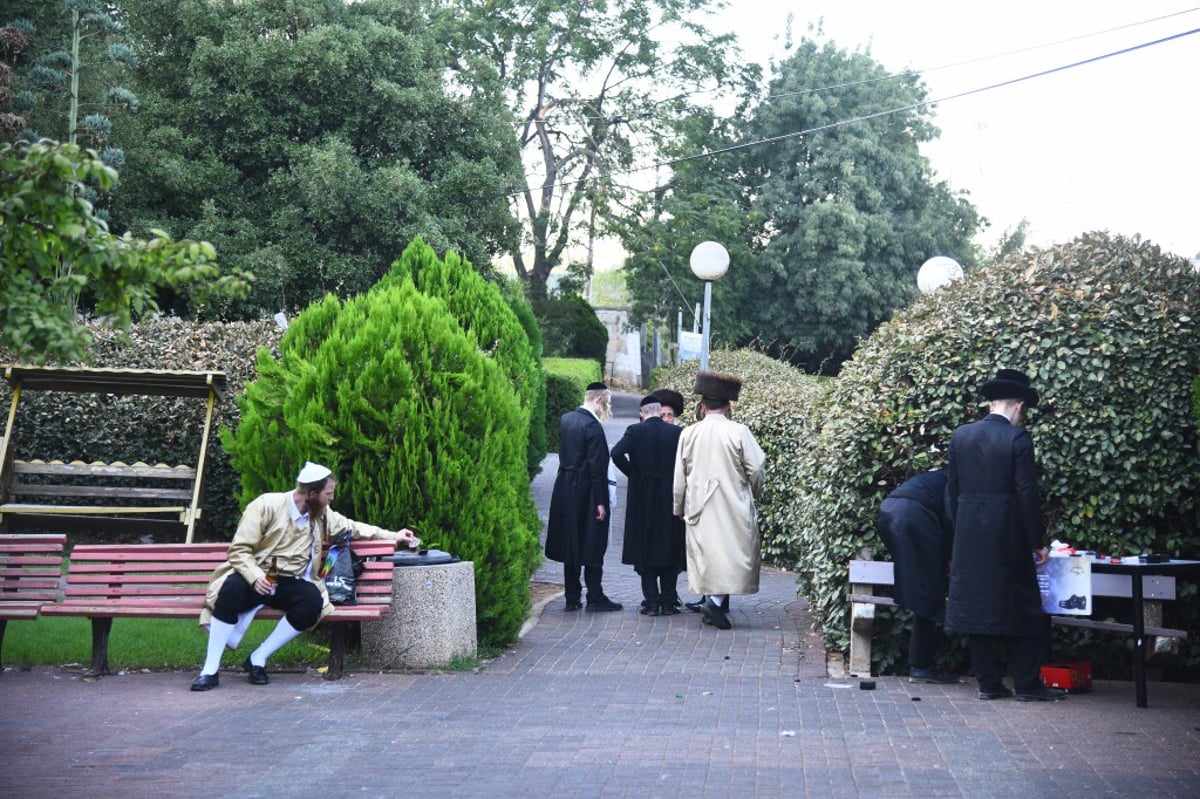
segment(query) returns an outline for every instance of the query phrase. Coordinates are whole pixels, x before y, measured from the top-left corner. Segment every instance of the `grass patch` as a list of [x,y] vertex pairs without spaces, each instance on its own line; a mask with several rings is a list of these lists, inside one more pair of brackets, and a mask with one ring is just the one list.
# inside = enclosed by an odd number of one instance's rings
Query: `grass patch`
[[[204,661],[208,635],[194,620],[172,619],[131,619],[119,618],[114,620],[109,641],[108,660],[111,671],[142,669],[198,669]],[[71,664],[89,664],[91,656],[91,623],[87,618],[41,617],[35,621],[15,621],[8,624],[4,644],[3,659],[7,666],[29,667],[39,665],[61,666]],[[319,667],[327,664],[329,649],[327,624],[298,637],[270,658],[271,667]],[[236,652],[227,650],[222,660],[222,669],[237,668],[272,630],[277,620],[254,621]]]

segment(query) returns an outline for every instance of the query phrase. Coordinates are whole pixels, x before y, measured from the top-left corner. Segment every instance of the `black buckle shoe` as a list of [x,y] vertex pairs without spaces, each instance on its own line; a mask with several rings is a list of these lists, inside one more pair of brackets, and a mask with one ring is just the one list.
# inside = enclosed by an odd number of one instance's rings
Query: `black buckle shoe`
[[200,674],[193,682],[190,689],[193,691],[208,691],[219,687],[219,673],[213,674]]
[[248,655],[243,667],[247,670],[249,683],[255,685],[266,685],[270,682],[265,667],[256,666],[252,664]]
[[620,611],[624,608],[622,604],[614,602],[606,596],[601,599],[596,601],[588,601],[586,608],[586,612],[611,612]]
[[706,600],[701,607],[701,611],[706,621],[719,629],[726,630],[731,629],[732,625],[724,609],[714,603],[710,600]]

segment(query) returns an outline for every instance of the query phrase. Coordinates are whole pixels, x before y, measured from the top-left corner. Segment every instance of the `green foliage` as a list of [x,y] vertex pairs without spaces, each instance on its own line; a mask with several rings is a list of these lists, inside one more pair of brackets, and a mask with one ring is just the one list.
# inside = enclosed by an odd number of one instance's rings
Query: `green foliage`
[[608,331],[591,306],[580,296],[572,294],[564,296],[552,297],[535,302],[534,309],[542,330],[546,356],[552,357],[575,358],[592,358],[603,368],[607,355]]
[[5,289],[0,298],[0,313],[5,319],[0,343],[22,361],[40,363],[85,359],[91,338],[87,328],[76,322],[77,300],[84,298],[95,314],[106,318],[116,329],[127,330],[133,319],[157,310],[157,291],[189,292],[197,309],[201,311],[212,296],[244,294],[247,285],[242,275],[220,275],[213,247],[206,242],[174,241],[159,230],[148,240],[113,235],[81,193],[86,184],[107,191],[116,180],[116,172],[103,164],[94,151],[44,140],[0,147],[0,271]]
[[[886,494],[911,474],[944,464],[948,441],[956,426],[980,418],[983,403],[976,388],[1003,366],[1026,370],[1044,398],[1026,422],[1035,441],[1048,535],[1079,547],[1112,553],[1162,552],[1192,558],[1200,551],[1196,500],[1200,471],[1191,396],[1200,355],[1195,319],[1200,277],[1188,262],[1141,240],[1090,232],[1067,244],[1015,256],[978,271],[920,301],[874,332],[844,367],[827,398],[808,411],[820,422],[819,434],[798,454],[799,497],[793,517],[800,584],[832,650],[847,648],[847,561],[862,555],[884,557],[884,549],[874,534],[875,513]],[[1166,625],[1196,629],[1200,616],[1196,603],[1166,603]],[[1189,639],[1183,660],[1193,668],[1200,662],[1200,647]],[[1196,588],[1184,582],[1179,596],[1193,596]],[[878,629],[877,636],[900,635],[899,628]]]
[[498,283],[503,296],[527,335],[534,360],[540,387],[535,393],[534,402],[530,409],[529,453],[528,460],[531,478],[540,472],[542,462],[549,449],[546,430],[547,420],[546,375],[542,365],[543,351],[543,339],[541,331],[531,306],[526,300],[518,283],[512,280],[500,279]]
[[111,210],[114,223],[135,231],[154,227],[211,240],[227,261],[255,271],[260,278],[246,302],[222,306],[225,318],[248,318],[303,308],[330,291],[342,297],[369,290],[417,235],[439,251],[459,251],[476,264],[486,264],[493,253],[508,249],[517,225],[504,198],[520,168],[505,108],[497,99],[454,91],[443,80],[443,48],[433,39],[422,4],[377,0],[355,3],[332,0],[248,0],[236,3],[201,0],[130,0],[121,3],[146,57],[139,78],[138,142],[128,147],[124,188]]
[[417,237],[376,287],[381,288],[411,279],[423,294],[443,300],[462,328],[475,338],[477,347],[500,367],[526,414],[527,463],[530,476],[536,474],[546,453],[543,434],[540,438],[540,449],[529,434],[534,410],[539,408],[543,416],[535,421],[540,430],[544,429],[545,383],[539,359],[535,354],[525,328],[499,288],[472,270],[470,263],[454,253],[448,253],[443,261],[433,250]]
[[[195,463],[203,433],[204,401],[192,398],[145,397],[27,391],[22,395],[14,429],[14,446],[18,458],[71,461]],[[107,368],[196,370],[216,369],[227,373],[228,392],[214,405],[213,428],[236,426],[240,414],[234,397],[255,377],[255,353],[261,346],[273,351],[282,333],[271,319],[250,323],[202,323],[169,318],[154,318],[133,324],[125,334],[98,320],[81,324],[92,341],[91,365]],[[236,495],[238,476],[214,435],[208,446],[201,503],[203,511],[195,540],[230,540],[241,512]],[[0,405],[10,407],[11,387],[0,380]],[[0,346],[0,364],[20,362],[14,353]]]
[[598,235],[627,198],[625,188],[613,177],[632,165],[655,162],[662,139],[670,135],[672,121],[702,102],[706,104],[743,79],[758,79],[759,67],[740,58],[732,33],[714,34],[701,21],[713,5],[712,0],[610,0],[604,3],[580,3],[561,0],[438,0],[434,20],[456,78],[474,91],[506,98],[510,104],[510,141],[530,158],[517,204],[524,228],[521,246],[514,242],[512,256],[517,272],[535,300],[544,298],[550,271],[566,264],[565,251],[580,227]]
[[546,358],[542,363],[546,373],[546,394],[547,398],[546,425],[546,433],[549,451],[557,453],[559,442],[559,425],[561,416],[582,404],[587,385],[602,380],[601,367],[592,359]]
[[[680,155],[706,151],[720,154],[676,165],[671,181],[634,208],[636,216],[618,231],[628,251],[633,321],[654,320],[673,326],[678,307],[687,311],[702,296],[703,286],[689,271],[691,248],[705,239],[721,242],[730,253],[730,271],[713,284],[714,337],[721,346],[758,346],[811,372],[832,371],[852,353],[859,340],[917,296],[916,271],[931,255],[948,254],[969,268],[976,261],[972,237],[981,222],[973,207],[936,178],[918,146],[935,137],[924,88],[913,75],[891,75],[868,55],[847,53],[806,39],[776,69],[764,102],[747,104],[732,122],[700,113],[676,126]],[[766,140],[771,146],[740,147],[746,143]],[[664,287],[664,276],[679,289]]]
[[242,503],[260,493],[292,486],[298,465],[309,459],[329,465],[338,479],[337,509],[350,517],[393,529],[410,526],[420,537],[475,563],[479,640],[501,644],[514,639],[529,610],[529,579],[538,562],[539,522],[531,499],[526,462],[528,416],[503,369],[482,351],[473,334],[462,327],[442,299],[422,294],[406,273],[365,295],[342,302],[330,295],[297,316],[282,339],[278,360],[261,350],[258,361],[259,377],[240,400],[241,422],[235,431],[222,430],[222,440],[242,478]]
[[[748,350],[715,350],[710,355],[710,370],[738,375],[743,381],[740,398],[733,406],[733,418],[749,427],[767,456],[764,492],[757,504],[763,555],[772,562],[790,567],[801,554],[795,549],[796,507],[801,476],[798,469],[805,451],[819,431],[821,418],[809,413],[810,406],[821,403],[829,388],[829,380],[806,375],[791,367],[764,354]],[[695,408],[693,388],[698,364],[693,361],[654,372],[653,388],[669,388],[682,392],[688,404],[681,422],[690,422]]]

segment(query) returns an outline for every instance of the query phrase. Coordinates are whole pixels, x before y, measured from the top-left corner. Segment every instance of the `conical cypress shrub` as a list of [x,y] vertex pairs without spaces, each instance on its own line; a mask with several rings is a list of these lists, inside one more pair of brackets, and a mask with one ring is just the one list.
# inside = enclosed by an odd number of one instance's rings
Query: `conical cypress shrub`
[[500,288],[476,272],[469,261],[452,252],[442,259],[418,237],[406,249],[377,287],[387,287],[409,275],[421,293],[442,299],[461,326],[476,337],[479,348],[500,366],[529,416],[528,455],[529,476],[536,474],[547,451],[545,435],[545,376],[540,365],[541,353],[536,350],[528,332],[512,306],[514,300],[505,298]]
[[501,368],[478,347],[475,336],[464,330],[442,300],[423,295],[407,275],[343,304],[331,296],[298,315],[281,341],[278,361],[260,351],[258,378],[240,399],[241,421],[236,431],[222,432],[222,440],[242,478],[242,505],[263,491],[291,488],[299,465],[310,459],[332,467],[339,483],[334,507],[351,517],[390,528],[411,527],[429,544],[474,562],[480,643],[498,645],[514,639],[529,610],[529,579],[538,560],[538,519],[527,510],[532,506],[525,460],[528,416]]

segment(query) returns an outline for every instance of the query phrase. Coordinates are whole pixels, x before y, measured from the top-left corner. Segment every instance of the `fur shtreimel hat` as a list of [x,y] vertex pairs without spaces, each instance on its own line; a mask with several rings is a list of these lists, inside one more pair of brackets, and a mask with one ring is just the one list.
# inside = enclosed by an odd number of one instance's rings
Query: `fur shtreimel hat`
[[1028,376],[1018,370],[1008,369],[1000,369],[994,378],[982,384],[980,391],[987,400],[1013,399],[1023,400],[1028,407],[1035,407],[1038,403],[1040,398],[1038,392],[1031,387],[1031,382]]
[[672,389],[665,388],[656,390],[652,395],[657,397],[661,405],[669,407],[673,410],[676,417],[681,417],[684,412],[684,407],[685,401],[683,395],[679,392]]
[[733,375],[714,372],[699,372],[696,376],[694,388],[694,392],[706,398],[722,401],[737,401],[742,383],[741,379]]

